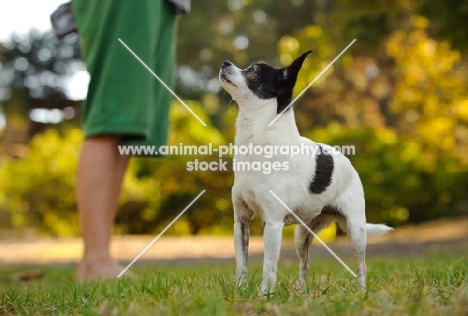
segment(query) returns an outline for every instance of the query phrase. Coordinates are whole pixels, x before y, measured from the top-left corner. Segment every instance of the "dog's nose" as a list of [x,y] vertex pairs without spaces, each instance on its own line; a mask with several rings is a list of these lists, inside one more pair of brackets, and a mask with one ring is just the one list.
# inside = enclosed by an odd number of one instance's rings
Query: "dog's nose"
[[225,62],[224,60],[223,67],[227,67],[232,65],[232,63],[228,60],[226,60]]

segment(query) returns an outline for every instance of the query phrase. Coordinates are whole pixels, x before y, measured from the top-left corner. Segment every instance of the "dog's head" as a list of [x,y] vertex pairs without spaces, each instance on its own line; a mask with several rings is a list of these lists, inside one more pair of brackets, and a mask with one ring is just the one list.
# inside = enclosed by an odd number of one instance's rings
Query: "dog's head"
[[219,74],[219,78],[222,85],[239,105],[248,104],[253,103],[258,100],[262,100],[277,99],[277,107],[276,111],[279,115],[291,102],[292,93],[296,82],[297,76],[307,55],[314,50],[309,50],[297,58],[290,66],[278,69],[266,63],[254,63],[245,69],[238,69],[232,62],[228,61],[224,62]]

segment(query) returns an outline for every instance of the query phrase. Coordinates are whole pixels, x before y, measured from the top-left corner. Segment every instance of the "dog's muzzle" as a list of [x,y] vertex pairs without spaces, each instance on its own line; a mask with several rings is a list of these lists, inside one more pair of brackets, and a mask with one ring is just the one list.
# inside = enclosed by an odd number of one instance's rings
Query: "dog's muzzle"
[[233,65],[233,63],[228,60],[224,61],[224,62],[222,66],[222,70],[223,69],[225,68]]
[[232,70],[230,70],[230,67],[233,66],[233,63],[228,60],[225,60],[220,70],[219,77],[221,81],[231,85],[236,86],[232,81],[228,79],[227,75],[232,75]]

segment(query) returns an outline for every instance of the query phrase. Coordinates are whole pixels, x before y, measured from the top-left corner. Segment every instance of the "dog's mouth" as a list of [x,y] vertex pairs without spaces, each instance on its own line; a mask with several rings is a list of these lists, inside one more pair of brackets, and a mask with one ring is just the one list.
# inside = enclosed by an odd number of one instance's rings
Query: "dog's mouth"
[[220,78],[222,81],[234,86],[236,86],[233,82],[226,77],[222,72],[220,75]]

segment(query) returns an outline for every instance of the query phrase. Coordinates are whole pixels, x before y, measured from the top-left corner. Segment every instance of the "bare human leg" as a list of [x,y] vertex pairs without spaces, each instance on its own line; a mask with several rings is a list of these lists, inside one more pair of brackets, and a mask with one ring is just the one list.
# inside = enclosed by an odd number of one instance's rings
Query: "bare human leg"
[[95,279],[103,279],[116,277],[123,269],[110,254],[109,247],[113,224],[116,215],[118,199],[123,178],[129,160],[129,156],[119,154],[117,146],[121,141],[121,137],[117,135],[103,135],[85,139],[82,148],[77,171],[76,185],[75,189],[80,217],[82,234],[84,242],[84,253],[76,272],[76,279],[80,281]]

